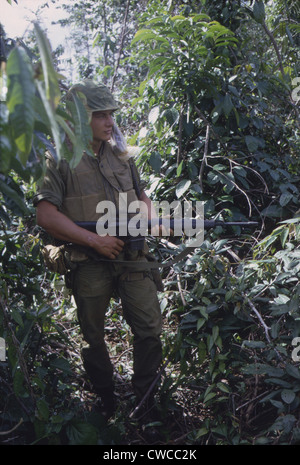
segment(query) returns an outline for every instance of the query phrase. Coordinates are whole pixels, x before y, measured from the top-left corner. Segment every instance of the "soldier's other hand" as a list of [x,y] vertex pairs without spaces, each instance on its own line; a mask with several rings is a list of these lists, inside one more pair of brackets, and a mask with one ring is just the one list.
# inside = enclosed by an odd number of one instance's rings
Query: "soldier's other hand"
[[157,224],[151,225],[151,235],[158,237],[166,237],[173,236],[174,232],[170,227],[170,226],[168,223],[168,217],[163,217],[162,220],[165,220],[164,224],[159,225]]

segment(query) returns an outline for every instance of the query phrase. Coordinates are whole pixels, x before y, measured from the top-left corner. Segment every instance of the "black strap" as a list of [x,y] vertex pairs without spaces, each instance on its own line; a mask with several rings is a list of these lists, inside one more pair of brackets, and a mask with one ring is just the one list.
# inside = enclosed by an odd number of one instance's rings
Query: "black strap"
[[139,200],[141,193],[136,176],[135,171],[134,173],[135,166],[134,168],[134,163],[132,158],[129,158],[129,164],[130,166],[133,183],[134,189]]
[[85,250],[86,255],[87,255],[91,258],[96,261],[107,262],[113,264],[119,264],[125,267],[133,268],[141,270],[163,268],[170,267],[179,262],[183,261],[186,256],[193,251],[193,247],[187,247],[175,256],[177,257],[172,260],[167,261],[162,263],[154,261],[148,262],[123,260],[111,259],[106,259],[92,250],[89,251]]

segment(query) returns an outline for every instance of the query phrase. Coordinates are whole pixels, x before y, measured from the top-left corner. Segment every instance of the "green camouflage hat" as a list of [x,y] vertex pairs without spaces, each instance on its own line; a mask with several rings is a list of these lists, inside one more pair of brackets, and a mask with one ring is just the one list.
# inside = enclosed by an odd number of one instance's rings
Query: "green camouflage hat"
[[86,98],[86,103],[89,110],[93,112],[100,111],[116,111],[119,107],[109,89],[103,84],[97,84],[88,79],[74,85],[70,90],[70,92],[80,92],[84,94]]

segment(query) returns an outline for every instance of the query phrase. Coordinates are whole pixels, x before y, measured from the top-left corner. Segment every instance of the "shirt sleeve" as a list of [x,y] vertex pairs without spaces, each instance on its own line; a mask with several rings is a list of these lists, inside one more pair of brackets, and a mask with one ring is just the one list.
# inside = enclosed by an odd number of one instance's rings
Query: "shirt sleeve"
[[46,169],[44,177],[41,182],[38,188],[36,193],[33,198],[33,205],[36,207],[41,200],[45,200],[53,204],[59,208],[57,209],[61,209],[63,201],[65,189],[65,186],[60,172],[55,161],[52,156],[47,154],[46,157]]

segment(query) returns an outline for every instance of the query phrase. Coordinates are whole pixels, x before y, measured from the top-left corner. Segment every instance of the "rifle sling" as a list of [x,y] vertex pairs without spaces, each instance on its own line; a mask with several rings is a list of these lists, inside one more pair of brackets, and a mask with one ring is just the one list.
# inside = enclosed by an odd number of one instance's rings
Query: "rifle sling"
[[131,261],[126,260],[108,259],[102,258],[99,254],[85,250],[85,253],[91,258],[96,261],[106,262],[110,263],[123,265],[127,268],[128,267],[137,269],[141,270],[142,269],[153,269],[170,267],[179,262],[183,260],[191,251],[191,247],[186,247],[184,250],[177,254],[175,258],[172,260],[162,263],[154,261],[149,262]]

